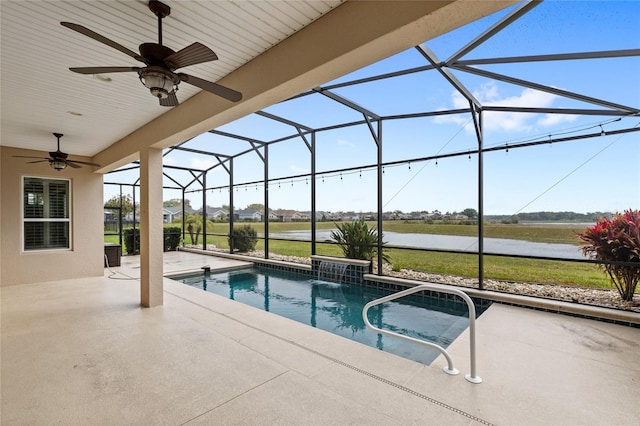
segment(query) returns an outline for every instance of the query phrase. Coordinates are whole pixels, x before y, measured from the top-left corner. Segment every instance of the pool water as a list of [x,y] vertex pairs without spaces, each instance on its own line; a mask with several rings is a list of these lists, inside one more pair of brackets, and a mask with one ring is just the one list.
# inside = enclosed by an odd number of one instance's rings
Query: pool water
[[[243,269],[218,273],[201,273],[170,277],[175,280],[231,299],[347,338],[418,362],[429,364],[439,355],[438,351],[392,337],[381,335],[367,328],[362,318],[362,311],[366,303],[393,292],[362,286],[340,284],[311,279],[304,275],[272,270]],[[463,301],[447,300],[443,298],[416,296],[410,296],[373,307],[368,311],[368,319],[374,326],[437,344],[445,348],[468,327],[468,308]],[[489,306],[480,306],[476,303],[477,316]]]

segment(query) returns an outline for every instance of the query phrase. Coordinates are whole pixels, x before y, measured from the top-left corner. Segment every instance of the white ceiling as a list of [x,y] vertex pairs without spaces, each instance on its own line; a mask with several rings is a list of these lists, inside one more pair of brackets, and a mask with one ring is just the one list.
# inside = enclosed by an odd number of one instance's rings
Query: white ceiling
[[[54,131],[65,134],[61,141],[63,151],[76,155],[93,156],[168,110],[157,102],[139,82],[136,73],[117,73],[104,75],[112,80],[105,82],[91,75],[82,75],[69,71],[68,67],[111,66],[141,66],[139,62],[116,50],[60,25],[64,21],[80,24],[134,51],[142,42],[158,42],[157,17],[148,9],[147,1],[13,1],[1,0],[0,5],[1,145],[45,151],[55,150]],[[217,1],[163,0],[171,9],[171,15],[163,20],[163,44],[177,51],[198,40],[215,51],[220,60],[185,68],[184,72],[215,82],[341,4],[343,0],[279,1]],[[201,90],[182,82],[176,95],[181,103]]]

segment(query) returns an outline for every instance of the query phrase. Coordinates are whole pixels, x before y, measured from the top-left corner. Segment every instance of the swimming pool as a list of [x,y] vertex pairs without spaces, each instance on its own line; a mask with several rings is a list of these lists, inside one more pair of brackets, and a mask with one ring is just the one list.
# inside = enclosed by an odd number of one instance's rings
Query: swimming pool
[[[216,273],[203,272],[170,277],[183,283],[285,317],[418,362],[429,364],[439,355],[437,351],[395,338],[381,335],[367,328],[362,318],[363,307],[368,302],[392,293],[393,291],[354,285],[339,284],[313,279],[306,275],[274,270],[252,268]],[[376,327],[393,331],[440,345],[445,348],[468,327],[468,312],[465,302],[447,297],[434,297],[415,295],[383,304],[369,309],[368,319]],[[474,300],[478,317],[491,303],[480,303]]]

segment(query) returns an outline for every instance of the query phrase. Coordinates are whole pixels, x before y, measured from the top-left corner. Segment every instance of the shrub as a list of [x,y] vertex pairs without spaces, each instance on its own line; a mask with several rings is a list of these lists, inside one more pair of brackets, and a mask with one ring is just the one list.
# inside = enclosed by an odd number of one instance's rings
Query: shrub
[[164,251],[175,251],[177,247],[180,243],[181,231],[181,227],[164,227]]
[[[370,228],[363,218],[349,223],[336,224],[337,230],[331,232],[331,237],[342,250],[345,257],[353,259],[369,260],[373,260],[377,253],[378,233],[376,228]],[[390,263],[390,259],[383,251],[382,258],[385,262]],[[386,241],[381,243],[385,245]]]
[[[127,254],[138,254],[140,251],[140,229],[127,228],[123,229],[124,243]],[[134,243],[134,233],[135,235],[135,246]]]
[[605,263],[597,265],[604,269],[623,300],[632,301],[640,276],[640,210],[628,210],[621,214],[617,212],[612,219],[605,217],[596,219],[596,224],[592,227],[587,228],[584,233],[578,234],[582,245],[581,249],[584,254],[594,259],[610,262],[628,262],[637,263],[638,266],[625,265]]
[[[241,225],[243,226],[234,227],[233,230],[232,235],[229,236],[228,240],[229,246],[242,253],[251,251],[255,249],[258,240],[257,236],[257,232],[254,228],[249,225]],[[233,238],[233,244],[231,243]]]

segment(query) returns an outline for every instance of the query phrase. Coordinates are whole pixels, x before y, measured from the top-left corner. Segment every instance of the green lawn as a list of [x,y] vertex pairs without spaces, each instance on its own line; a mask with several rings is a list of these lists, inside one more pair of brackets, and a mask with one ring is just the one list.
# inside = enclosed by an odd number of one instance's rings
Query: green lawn
[[[574,285],[599,288],[611,288],[608,279],[603,272],[594,265],[560,261],[550,261],[490,256],[484,256],[484,278],[516,281]],[[414,250],[388,249],[394,269],[406,268],[434,273],[472,277],[477,277],[478,263],[478,255],[418,251]],[[485,237],[517,239],[536,242],[578,244],[577,232],[582,230],[570,224],[563,226],[485,224]],[[477,226],[439,223],[431,224],[415,221],[388,221],[383,224],[383,230],[397,232],[468,236],[477,236]],[[269,251],[280,255],[306,257],[311,256],[311,244],[307,242],[269,240]],[[229,229],[229,223],[217,223],[210,227],[206,231],[221,234],[216,236],[208,235],[206,242],[224,250],[229,248],[226,235]],[[295,230],[310,230],[310,223],[306,222],[292,223],[269,223],[269,232],[279,232]],[[317,254],[337,256],[341,256],[341,250],[334,245],[318,243],[316,247]],[[332,229],[336,225],[331,222],[319,222],[316,229]],[[264,232],[264,223],[249,223],[260,233]],[[118,236],[105,236],[105,242],[118,243]],[[264,240],[259,239],[256,249],[264,250]],[[190,243],[190,238],[187,234],[186,242]],[[202,245],[202,235],[198,241]],[[375,226],[375,221],[369,224]]]

